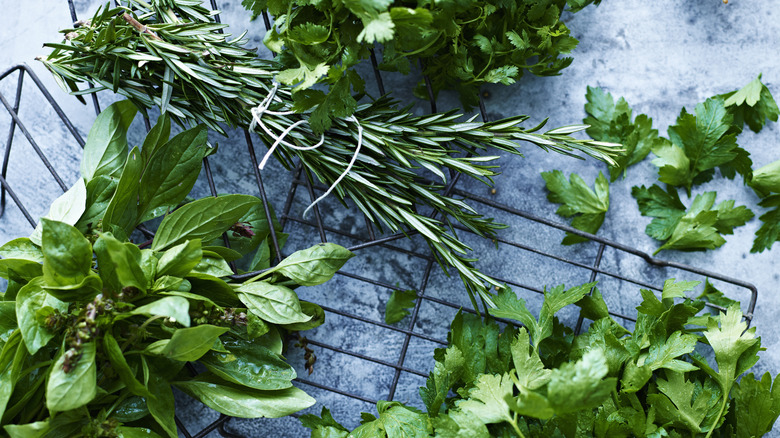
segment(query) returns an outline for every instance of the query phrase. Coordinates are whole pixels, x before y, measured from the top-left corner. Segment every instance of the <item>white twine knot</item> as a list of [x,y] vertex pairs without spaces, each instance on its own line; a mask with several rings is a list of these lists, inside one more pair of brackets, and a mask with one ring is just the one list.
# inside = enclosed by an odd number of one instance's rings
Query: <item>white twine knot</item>
[[[302,124],[309,123],[308,120],[300,120],[294,123],[277,135],[264,124],[262,117],[266,114],[280,116],[295,114],[295,111],[272,111],[268,109],[275,97],[279,84],[274,81],[274,84],[268,95],[258,106],[251,109],[252,119],[249,129],[254,130],[256,126],[260,126],[263,131],[269,136],[274,139],[274,142],[266,153],[258,166],[260,170],[263,170],[268,160],[278,146],[282,145],[288,148],[300,151],[313,150],[318,148],[324,144],[325,137],[322,133],[319,142],[312,146],[298,146],[284,140],[286,136],[296,128]],[[306,209],[303,214],[304,219],[312,208],[323,199],[327,197],[342,180],[349,173],[357,159],[363,142],[363,127],[353,115],[344,120],[356,123],[358,130],[358,138],[355,152],[343,173],[333,182],[326,192],[311,203]]]

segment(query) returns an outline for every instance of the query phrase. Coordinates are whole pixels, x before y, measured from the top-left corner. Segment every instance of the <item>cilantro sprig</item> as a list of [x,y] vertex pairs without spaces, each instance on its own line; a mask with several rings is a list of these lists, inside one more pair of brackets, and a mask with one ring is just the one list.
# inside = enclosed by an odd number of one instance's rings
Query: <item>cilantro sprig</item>
[[[686,297],[700,282],[666,280],[660,296],[644,289],[632,332],[611,319],[601,293],[592,282],[569,289],[559,286],[547,291],[538,319],[527,310],[525,303],[507,288],[493,298],[497,306],[490,314],[522,322],[523,327],[507,326],[502,328],[493,320],[459,312],[451,324],[448,348],[435,350],[436,364],[420,394],[428,414],[396,402],[378,402],[379,418],[364,413],[362,425],[351,432],[337,423],[325,407],[321,417],[309,414],[300,417],[303,425],[311,429],[314,436],[352,436],[389,437],[402,436],[537,437],[560,436],[648,436],[761,436],[769,431],[780,414],[780,392],[768,373],[759,380],[747,372],[758,360],[760,341],[753,328],[748,329],[738,304],[733,303],[716,315],[704,310],[706,301]],[[582,308],[582,315],[591,320],[588,330],[576,336],[556,318],[556,313],[572,303]],[[722,295],[708,283],[703,299]],[[699,354],[707,349],[713,353],[714,361]]]

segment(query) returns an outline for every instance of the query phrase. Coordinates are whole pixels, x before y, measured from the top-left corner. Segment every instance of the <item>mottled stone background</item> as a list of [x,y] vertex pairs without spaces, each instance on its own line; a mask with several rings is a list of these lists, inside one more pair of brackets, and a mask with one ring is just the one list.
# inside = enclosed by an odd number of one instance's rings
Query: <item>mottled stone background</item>
[[[677,1],[605,0],[600,7],[590,7],[567,20],[574,35],[582,42],[573,55],[576,61],[559,77],[542,78],[527,77],[512,87],[486,87],[489,117],[529,114],[533,123],[549,116],[551,126],[579,123],[584,116],[585,86],[596,85],[627,99],[637,113],[647,113],[663,134],[684,106],[690,110],[705,98],[741,87],[760,73],[775,96],[780,98],[780,66],[777,49],[780,44],[780,22],[776,15],[780,1],[733,0],[726,6],[718,0]],[[780,246],[761,254],[748,253],[760,221],[755,219],[735,231],[722,248],[704,253],[663,252],[660,256],[752,282],[760,292],[754,321],[766,349],[756,371],[780,372],[777,287]],[[71,20],[65,0],[14,1],[0,0],[0,72],[21,62],[31,66],[84,137],[94,119],[94,112],[61,91],[34,57],[47,53],[41,43],[59,40],[57,30],[68,26]],[[554,169],[577,173],[591,182],[604,166],[596,162],[566,159],[528,147],[526,157],[502,157],[503,174],[496,181],[497,194],[489,195],[486,186],[464,180],[458,187],[558,221],[538,173]],[[535,286],[586,282],[589,272],[510,248],[493,246],[467,236],[481,258],[480,267],[488,273]],[[20,112],[31,134],[68,185],[78,177],[79,147],[29,80],[25,86]],[[642,232],[649,219],[640,216],[630,192],[632,186],[655,182],[656,170],[649,159],[630,169],[627,178],[611,185],[611,208],[599,235],[650,253],[659,245]],[[319,359],[314,374],[306,378],[376,399],[386,398],[392,375],[390,368],[315,347]],[[404,340],[402,334],[331,315],[326,325],[308,335],[314,339],[395,363]],[[45,213],[48,205],[61,192],[17,129],[7,177],[35,218]],[[298,290],[302,297],[368,318],[381,321],[389,291],[342,277],[321,287]],[[417,289],[422,278],[421,261],[388,249],[364,251],[344,268],[389,284]],[[219,191],[257,194],[241,132],[226,138],[211,136],[221,150],[211,161]],[[513,226],[500,236],[590,264],[596,249],[593,243],[566,249],[558,245],[563,233],[504,213],[487,211]],[[738,139],[758,167],[780,158],[778,126],[772,123],[758,135],[746,130]],[[246,436],[306,436],[295,418],[276,420],[233,420],[228,428]],[[608,249],[602,266],[657,284],[678,273],[654,269],[626,255]],[[331,408],[336,419],[355,427],[360,409],[374,412],[371,405],[301,385],[320,401],[310,412],[318,411],[323,404]],[[757,197],[739,182],[718,177],[695,191],[718,190],[718,200],[735,199],[761,215]],[[424,302],[415,330],[443,339],[454,310]],[[248,27],[254,45],[261,47],[261,24],[249,22],[238,1],[222,1],[223,19],[236,34]],[[325,202],[321,208],[328,224],[343,231],[362,232],[362,217],[334,202]],[[631,312],[636,303],[637,288],[602,278],[602,289],[612,309]],[[467,304],[462,286],[434,269],[426,294]],[[263,174],[272,202],[280,210],[292,177],[274,163]],[[12,203],[0,220],[0,243],[30,233],[30,226]],[[433,344],[413,337],[404,366],[423,371],[431,369]],[[218,417],[214,412],[183,400],[178,413],[192,432]],[[425,379],[403,372],[395,399],[420,405],[415,390]],[[285,231],[295,233],[288,244],[288,251],[309,246],[319,239],[313,228],[291,224]],[[397,99],[412,103],[411,86],[419,78],[387,77],[386,83]],[[101,1],[81,0],[75,3],[81,18],[89,16]],[[287,354],[301,376],[305,375],[301,350],[291,346]],[[13,76],[0,82],[0,91],[11,100],[16,82]],[[453,95],[442,95],[438,107],[447,109],[458,104]],[[419,239],[398,242],[397,246],[426,251]],[[298,217],[308,203],[300,194],[291,212]],[[8,132],[9,116],[0,110],[0,133]],[[131,137],[136,144],[143,136],[142,125],[137,121]],[[518,290],[536,308],[540,300],[527,291]],[[199,181],[196,195],[207,194],[206,181]],[[355,242],[329,235],[333,241],[349,246]],[[428,107],[418,103],[414,109],[422,115]],[[114,98],[103,94],[103,107]],[[737,293],[735,298],[747,300],[747,295]]]

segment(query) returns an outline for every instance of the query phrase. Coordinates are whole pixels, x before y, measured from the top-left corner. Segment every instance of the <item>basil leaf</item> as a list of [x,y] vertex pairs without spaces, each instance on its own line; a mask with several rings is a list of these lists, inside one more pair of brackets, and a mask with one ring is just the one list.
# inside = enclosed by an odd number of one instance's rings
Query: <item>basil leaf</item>
[[233,307],[239,305],[240,301],[235,291],[222,279],[207,274],[191,273],[186,277],[191,285],[191,292],[205,297],[222,306]]
[[103,349],[114,370],[121,380],[132,394],[149,398],[151,395],[144,385],[136,379],[135,374],[128,364],[125,358],[122,350],[116,340],[110,332],[105,332],[103,339]]
[[16,259],[27,260],[39,263],[43,263],[44,257],[40,247],[36,246],[29,238],[18,238],[8,242],[0,247],[0,257],[7,259]]
[[131,311],[130,314],[136,315],[159,316],[166,316],[187,327],[190,325],[189,306],[189,301],[185,298],[173,296],[169,296],[157,300],[153,302],[137,308]]
[[116,429],[116,431],[118,434],[118,438],[158,438],[161,436],[147,428],[121,426]]
[[[18,327],[15,309],[16,305],[14,301],[0,301],[0,342],[7,342],[10,336]],[[0,351],[2,350],[2,346],[0,344]]]
[[313,317],[302,312],[300,302],[294,291],[284,286],[259,281],[242,285],[236,290],[239,298],[246,306],[248,310],[265,321],[275,324],[283,324],[300,323],[308,321]]
[[198,265],[193,268],[192,272],[203,274],[211,275],[215,277],[224,277],[234,274],[229,265],[219,254],[209,251],[203,251],[203,256]]
[[[77,223],[85,211],[87,195],[85,183],[82,179],[78,179],[69,190],[55,200],[51,205],[48,213],[44,218],[72,225]],[[42,246],[42,222],[39,222],[30,237],[31,241],[38,246]]]
[[87,225],[95,223],[102,218],[116,190],[120,178],[112,176],[101,175],[96,177],[88,182],[86,186],[87,199],[85,203],[86,209],[77,223],[77,228],[83,229],[87,228]]
[[187,240],[198,239],[205,241],[210,241],[218,237],[232,226],[246,213],[253,203],[258,202],[256,197],[245,195],[226,195],[215,198],[211,197],[198,200],[187,204],[171,214],[165,217],[157,231],[152,246],[152,250],[162,250],[183,242]]
[[46,406],[51,411],[65,411],[78,408],[87,404],[97,395],[96,370],[96,345],[94,341],[81,345],[81,354],[74,367],[66,373],[62,368],[66,358],[65,354],[60,355],[57,361],[52,365],[46,388]]
[[[42,265],[36,262],[28,260],[7,258],[8,259],[0,259],[0,277],[5,278],[10,280],[12,276],[25,282],[42,275]],[[5,299],[10,299],[7,294]],[[7,289],[6,294],[9,293]]]
[[[241,217],[237,222],[241,223],[244,228],[252,233],[251,237],[237,232],[229,232],[228,236],[230,243],[230,247],[242,255],[248,254],[253,250],[264,240],[268,237],[270,230],[265,210],[261,201],[257,200],[251,207],[246,214]],[[271,209],[271,216],[278,231],[281,231],[281,226],[276,219],[275,214]],[[212,244],[221,245],[222,241],[216,241]]]
[[162,215],[179,204],[191,190],[197,180],[206,150],[207,128],[202,125],[183,132],[177,135],[163,145],[156,148],[146,163],[146,167],[140,181],[138,213],[141,223]]
[[170,137],[171,125],[170,117],[167,113],[158,117],[157,121],[150,131],[148,133],[141,148],[142,158],[143,162],[148,163],[152,155],[158,148],[166,143]]
[[97,241],[103,241],[99,246],[96,241],[95,249],[101,269],[106,268],[105,263],[109,262],[115,276],[119,290],[124,287],[132,286],[146,293],[148,281],[143,270],[140,265],[142,257],[141,250],[135,245],[129,242],[123,243],[116,239],[109,233],[102,233]]
[[178,438],[177,428],[174,417],[174,413],[175,407],[173,394],[170,383],[160,376],[156,369],[153,367],[148,374],[147,389],[154,396],[145,400],[150,413],[170,438]]
[[242,254],[237,251],[233,249],[220,246],[204,246],[202,249],[205,251],[210,251],[217,254],[221,257],[227,262],[235,261],[241,258]]
[[161,355],[170,359],[181,361],[194,361],[198,359],[210,350],[216,339],[221,335],[228,331],[228,328],[205,324],[194,327],[176,330],[170,340],[162,350]]
[[282,326],[289,331],[303,331],[312,329],[321,326],[325,320],[325,312],[319,305],[305,301],[300,301],[301,309],[304,314],[312,316],[310,320],[305,322],[300,323],[286,324]]
[[99,274],[91,273],[80,282],[81,283],[63,286],[49,286],[47,285],[43,287],[49,294],[60,300],[68,302],[85,301],[91,299],[101,292],[103,284]]
[[265,391],[238,386],[224,381],[209,373],[203,373],[192,380],[181,382],[174,382],[175,386],[184,392],[197,399],[209,407],[221,413],[231,416],[242,418],[279,418],[299,411],[313,405],[316,401],[303,391],[294,387],[273,391]]
[[9,436],[11,438],[39,438],[49,431],[49,420],[41,421],[20,425],[10,424],[3,426],[5,431]]
[[203,364],[210,371],[221,378],[231,382],[251,388],[263,390],[274,390],[292,387],[291,381],[296,377],[296,371],[277,354],[255,342],[240,340],[232,340],[223,342],[229,354],[210,351],[199,359],[199,363]]
[[104,230],[109,230],[111,225],[116,225],[129,234],[138,223],[137,208],[138,195],[143,166],[139,149],[136,147],[131,150],[121,174],[115,193],[108,205],[105,212],[102,225]]
[[36,319],[36,311],[45,307],[49,307],[65,313],[68,308],[68,304],[57,299],[46,292],[43,288],[43,278],[40,277],[31,281],[20,289],[16,298],[16,316],[26,347],[30,354],[34,354],[49,342],[54,335],[51,331],[40,325]]
[[41,220],[43,225],[42,236],[44,261],[43,266],[43,277],[48,286],[65,286],[79,284],[90,272],[92,264],[92,248],[89,241],[74,227],[65,223],[50,220],[45,218]]
[[341,246],[331,243],[321,243],[305,250],[297,251],[280,262],[272,271],[281,273],[301,286],[313,286],[322,284],[331,279],[334,275],[354,254]]
[[146,401],[143,397],[135,396],[130,396],[123,401],[116,407],[112,413],[112,417],[123,423],[127,423],[138,420],[150,414]]
[[99,114],[91,128],[86,141],[81,166],[81,173],[85,181],[89,181],[100,175],[116,175],[126,161],[128,145],[126,137],[128,128],[136,114],[137,108],[129,101],[119,101],[109,106]]
[[183,277],[189,273],[200,263],[202,256],[201,241],[198,239],[194,239],[175,246],[164,252],[157,263],[157,276],[169,275],[176,277]]

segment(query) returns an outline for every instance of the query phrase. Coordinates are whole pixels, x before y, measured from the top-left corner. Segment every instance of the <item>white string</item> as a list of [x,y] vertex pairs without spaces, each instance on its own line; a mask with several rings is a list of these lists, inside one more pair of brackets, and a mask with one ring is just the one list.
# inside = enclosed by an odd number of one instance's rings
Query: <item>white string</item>
[[[308,120],[300,120],[292,124],[277,135],[266,126],[262,119],[265,114],[280,116],[295,114],[295,111],[272,111],[268,109],[273,100],[278,89],[279,84],[274,81],[274,84],[268,95],[258,106],[251,109],[252,119],[249,129],[254,130],[256,126],[260,126],[266,134],[275,140],[259,164],[259,169],[263,170],[268,160],[278,146],[282,145],[289,148],[300,151],[312,150],[324,145],[325,136],[322,133],[319,142],[311,146],[298,146],[284,140],[285,137],[296,128],[301,125],[308,122]],[[349,173],[357,159],[363,140],[363,127],[353,115],[344,120],[355,122],[358,129],[358,139],[355,152],[344,172],[338,177],[325,193],[310,204],[303,213],[303,219],[305,219],[308,213],[316,204],[329,195],[344,177]]]

